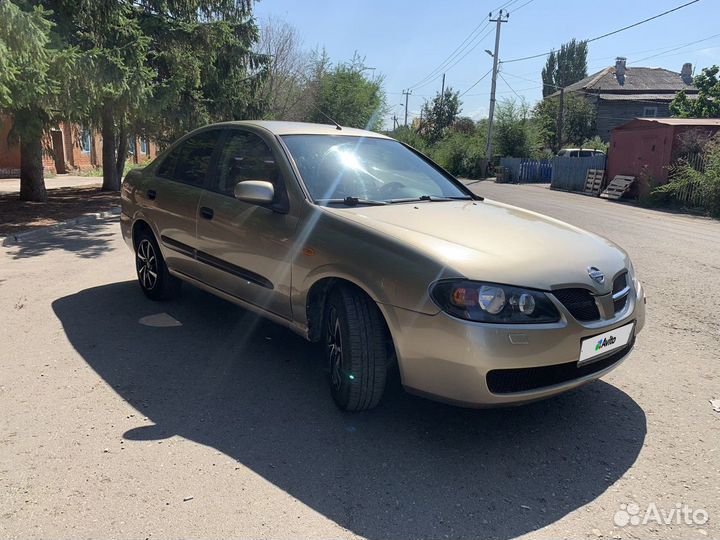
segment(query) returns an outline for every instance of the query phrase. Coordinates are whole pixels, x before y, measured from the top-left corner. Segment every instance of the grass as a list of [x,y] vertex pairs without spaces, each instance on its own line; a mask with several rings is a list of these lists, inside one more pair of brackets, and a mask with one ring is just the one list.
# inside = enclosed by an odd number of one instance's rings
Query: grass
[[[103,177],[103,172],[101,167],[81,172],[78,176],[89,177]],[[124,177],[130,170],[143,167],[150,162],[145,162],[140,164],[130,163],[126,163],[123,173]]]

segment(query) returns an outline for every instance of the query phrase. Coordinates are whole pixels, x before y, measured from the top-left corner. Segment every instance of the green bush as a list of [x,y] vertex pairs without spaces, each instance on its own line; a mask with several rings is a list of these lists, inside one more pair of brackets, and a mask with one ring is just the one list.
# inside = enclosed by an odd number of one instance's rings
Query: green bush
[[704,171],[697,170],[687,163],[682,162],[671,169],[671,181],[652,190],[649,200],[650,204],[662,206],[673,205],[684,205],[683,201],[684,195],[690,191],[694,193],[693,199],[700,202],[701,207],[713,216],[720,218],[720,137],[716,136],[706,144],[704,151]]
[[593,138],[587,139],[582,143],[581,148],[598,150],[602,151],[606,153],[608,152],[609,145],[603,141],[600,137],[596,135]]
[[477,131],[471,135],[451,131],[442,139],[429,149],[429,156],[453,175],[472,178],[483,178],[483,169],[486,147],[486,134]]

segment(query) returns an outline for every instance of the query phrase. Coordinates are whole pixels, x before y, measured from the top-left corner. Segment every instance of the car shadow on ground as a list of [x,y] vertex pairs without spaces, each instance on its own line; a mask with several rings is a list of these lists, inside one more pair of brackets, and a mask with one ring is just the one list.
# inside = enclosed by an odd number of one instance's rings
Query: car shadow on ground
[[[557,398],[517,408],[481,410],[459,409],[408,395],[399,388],[391,390],[377,409],[358,414],[342,413],[333,406],[318,348],[284,329],[203,292],[185,286],[180,300],[155,304],[144,298],[135,282],[122,282],[85,290],[55,301],[52,306],[73,346],[92,368],[123,398],[155,424],[116,434],[128,439],[150,441],[178,435],[222,451],[321,514],[353,532],[371,538],[510,538],[548,525],[599,496],[634,464],[647,433],[644,411],[627,395],[608,383],[597,382]],[[183,324],[177,327],[150,327],[139,323],[140,318],[165,311]],[[223,491],[217,497],[233,497]]]

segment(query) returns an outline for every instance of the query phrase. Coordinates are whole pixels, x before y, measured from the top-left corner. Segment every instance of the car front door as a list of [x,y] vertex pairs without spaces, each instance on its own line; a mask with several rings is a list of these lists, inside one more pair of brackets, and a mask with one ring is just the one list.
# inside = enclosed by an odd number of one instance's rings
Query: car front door
[[[217,165],[210,177],[208,188],[201,196],[197,224],[198,260],[202,266],[200,280],[222,291],[286,318],[291,318],[290,290],[291,286],[291,256],[298,219],[290,213],[284,178],[278,163],[279,151],[272,149],[272,139],[265,140],[258,134],[244,129],[232,129],[227,132],[218,154]],[[236,183],[249,180],[260,180],[272,182],[275,192],[275,199],[272,205],[262,206],[241,201],[233,197]]]
[[223,131],[215,129],[201,132],[181,142],[153,169],[141,195],[144,199],[143,210],[153,224],[158,235],[157,241],[161,246],[166,262],[171,269],[196,278],[200,266],[195,257],[196,243],[196,228],[199,204],[213,156]]

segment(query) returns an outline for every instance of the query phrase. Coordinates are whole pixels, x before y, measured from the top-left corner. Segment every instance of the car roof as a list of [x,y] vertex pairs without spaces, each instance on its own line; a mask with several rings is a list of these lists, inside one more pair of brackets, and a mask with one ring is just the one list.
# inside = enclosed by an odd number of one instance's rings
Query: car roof
[[342,127],[339,131],[335,125],[298,122],[281,121],[259,120],[245,120],[243,121],[224,122],[216,125],[254,126],[266,129],[276,135],[345,135],[389,139],[389,137],[375,132],[347,127]]

